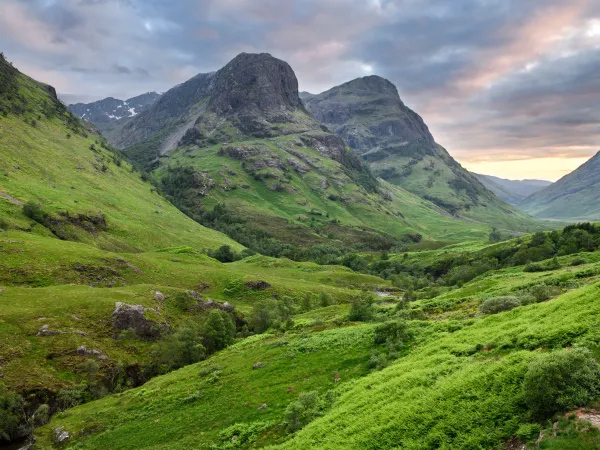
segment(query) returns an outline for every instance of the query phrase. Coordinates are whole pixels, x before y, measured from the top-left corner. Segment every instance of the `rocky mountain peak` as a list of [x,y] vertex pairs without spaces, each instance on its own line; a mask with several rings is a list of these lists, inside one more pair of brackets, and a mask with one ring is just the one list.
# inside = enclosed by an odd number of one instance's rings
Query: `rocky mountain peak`
[[342,89],[347,90],[351,90],[355,92],[363,92],[373,94],[381,94],[396,98],[399,100],[399,95],[396,86],[388,80],[382,77],[375,75],[370,75],[350,81],[341,86]]
[[298,94],[298,82],[294,72],[289,64],[266,53],[255,54],[241,53],[220,70],[216,74],[212,84],[209,110],[221,115],[248,114],[259,114],[263,116],[272,116],[284,111],[289,111],[303,107]]

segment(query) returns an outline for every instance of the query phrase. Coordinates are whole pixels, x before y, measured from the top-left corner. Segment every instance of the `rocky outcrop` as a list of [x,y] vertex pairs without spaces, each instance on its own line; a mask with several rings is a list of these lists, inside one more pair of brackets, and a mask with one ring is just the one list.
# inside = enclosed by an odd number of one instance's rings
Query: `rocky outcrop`
[[289,119],[286,113],[292,112],[297,109],[304,109],[298,94],[298,81],[289,64],[266,53],[256,54],[242,53],[236,57],[223,68],[216,73],[212,86],[208,109],[222,116],[259,116],[276,121],[284,121]]
[[304,97],[304,105],[318,120],[345,140],[353,149],[362,154],[372,151],[377,148],[393,147],[399,143],[423,142],[431,146],[434,145],[434,140],[422,118],[403,104],[395,86],[386,79],[376,76],[370,76],[351,81],[318,95]]
[[159,324],[146,318],[145,311],[150,309],[140,305],[131,305],[120,302],[116,302],[116,308],[112,315],[112,322],[114,330],[119,332],[124,330],[131,329],[141,338],[146,339],[155,339],[160,337],[161,333],[169,327],[165,324]]

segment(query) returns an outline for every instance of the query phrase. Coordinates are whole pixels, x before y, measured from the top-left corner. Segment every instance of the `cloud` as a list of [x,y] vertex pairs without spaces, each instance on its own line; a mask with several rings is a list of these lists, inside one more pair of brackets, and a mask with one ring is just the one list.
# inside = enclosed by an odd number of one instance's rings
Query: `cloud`
[[[216,70],[241,51],[268,52],[289,62],[297,73],[301,89],[316,92],[372,72],[386,77],[396,84],[405,103],[422,115],[438,141],[466,165],[492,161],[533,160],[543,174],[543,159],[564,158],[574,161],[593,155],[600,147],[600,115],[598,107],[600,89],[600,3],[594,0],[345,0],[149,0],[1,0],[0,5],[0,37],[7,57],[26,73],[50,83],[69,99],[96,99],[108,96],[126,98],[151,90],[164,91],[198,73]],[[498,163],[499,175],[506,175],[507,165]]]

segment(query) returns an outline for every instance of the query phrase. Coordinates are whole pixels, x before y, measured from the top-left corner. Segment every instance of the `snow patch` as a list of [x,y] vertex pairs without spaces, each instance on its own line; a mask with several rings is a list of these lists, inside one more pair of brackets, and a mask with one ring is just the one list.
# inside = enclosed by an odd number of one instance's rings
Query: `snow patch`
[[135,108],[130,107],[128,110],[131,115],[131,117],[132,117],[138,114],[136,112],[135,109]]

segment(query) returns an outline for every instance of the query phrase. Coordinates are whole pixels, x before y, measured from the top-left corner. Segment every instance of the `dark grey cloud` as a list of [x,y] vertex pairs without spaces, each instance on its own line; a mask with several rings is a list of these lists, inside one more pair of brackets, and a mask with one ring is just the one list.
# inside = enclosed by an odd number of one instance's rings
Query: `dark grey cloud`
[[593,0],[147,0],[1,0],[0,5],[0,41],[7,56],[24,71],[41,80],[54,84],[66,99],[88,100],[111,96],[125,98],[150,90],[164,91],[198,73],[216,70],[241,51],[266,51],[289,62],[296,71],[301,89],[317,92],[356,77],[376,73],[395,82],[404,101],[422,115],[438,140],[463,162],[496,159],[590,156],[600,147],[598,102],[600,59],[600,2]]

